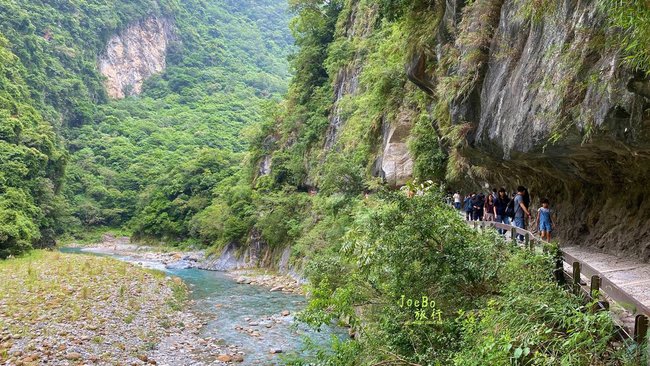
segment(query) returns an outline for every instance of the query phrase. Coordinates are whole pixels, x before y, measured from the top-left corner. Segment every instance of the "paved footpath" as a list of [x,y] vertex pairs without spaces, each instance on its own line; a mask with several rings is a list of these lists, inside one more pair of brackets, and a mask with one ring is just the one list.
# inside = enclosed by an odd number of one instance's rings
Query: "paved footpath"
[[[625,292],[646,307],[650,309],[650,263],[645,263],[634,259],[620,257],[615,255],[603,253],[595,249],[589,247],[575,246],[561,246],[562,250],[580,262],[587,264]],[[626,304],[618,304],[608,299],[612,305],[610,309],[623,324],[631,331],[634,327],[634,322],[635,308]],[[572,269],[569,264],[564,263],[565,271],[571,273]],[[590,279],[585,277],[583,273],[582,280],[585,284],[589,283]],[[505,236],[510,241],[510,234],[509,232]]]
[[[600,252],[592,248],[576,246],[561,247],[566,253],[574,257],[579,261],[587,264],[600,273],[602,277],[607,278],[631,296],[650,309],[650,264],[634,260]],[[613,312],[618,313],[619,317],[628,327],[634,323],[634,318],[629,310],[624,312],[623,309],[618,309],[612,308]],[[588,283],[588,279],[584,278],[582,279]]]
[[593,249],[586,247],[571,246],[561,248],[580,261],[587,263],[596,270],[609,279],[629,294],[650,309],[650,264],[626,258],[623,258],[613,255],[601,253]]

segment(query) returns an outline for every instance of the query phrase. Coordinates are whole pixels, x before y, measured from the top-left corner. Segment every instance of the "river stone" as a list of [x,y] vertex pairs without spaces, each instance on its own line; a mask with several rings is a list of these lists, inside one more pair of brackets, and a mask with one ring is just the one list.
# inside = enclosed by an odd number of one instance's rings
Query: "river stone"
[[283,290],[283,286],[277,286],[273,287],[270,291],[270,292],[274,292]]
[[244,357],[240,355],[233,355],[232,358],[232,362],[242,362],[244,361]]
[[72,353],[69,353],[64,357],[68,360],[75,361],[73,360],[78,360],[82,358],[81,354],[80,354],[76,352],[70,352]]
[[26,363],[30,363],[36,361],[38,358],[39,357],[35,355],[31,355],[26,357],[21,360]]
[[281,315],[284,316],[289,316],[290,314],[291,313],[287,310],[285,310],[281,312]]
[[282,349],[278,349],[272,348],[274,349],[270,349],[270,353],[273,354],[278,354],[283,352]]
[[223,362],[231,362],[232,358],[230,355],[224,354],[222,354],[217,356],[217,360]]

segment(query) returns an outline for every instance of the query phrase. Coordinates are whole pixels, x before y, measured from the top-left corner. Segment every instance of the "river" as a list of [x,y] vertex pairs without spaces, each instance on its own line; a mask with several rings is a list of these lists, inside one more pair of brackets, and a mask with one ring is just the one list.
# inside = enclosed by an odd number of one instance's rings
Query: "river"
[[[318,345],[327,345],[333,334],[341,338],[347,335],[344,329],[327,327],[318,332],[295,320],[294,314],[306,307],[306,298],[300,295],[277,292],[271,292],[266,288],[259,286],[239,284],[230,276],[223,272],[209,271],[192,268],[188,269],[168,269],[161,263],[126,256],[110,255],[120,260],[139,264],[147,268],[160,270],[180,278],[189,286],[191,302],[190,309],[208,320],[201,332],[201,336],[219,339],[221,344],[234,345],[245,353],[244,362],[239,365],[283,365],[282,359],[287,353],[300,352],[304,354],[303,347],[306,337]],[[78,254],[107,255],[102,254],[83,252],[78,248],[62,248],[61,252]],[[283,355],[271,354],[270,350],[281,350]],[[287,311],[289,315],[281,315]]]

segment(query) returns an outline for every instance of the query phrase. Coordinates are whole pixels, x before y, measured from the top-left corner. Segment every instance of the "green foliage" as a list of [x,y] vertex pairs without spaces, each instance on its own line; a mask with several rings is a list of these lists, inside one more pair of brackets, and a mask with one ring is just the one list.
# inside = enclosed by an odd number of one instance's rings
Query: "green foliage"
[[[354,346],[357,356],[352,359],[345,357],[347,346],[334,355],[320,355],[304,361],[334,362],[340,359],[343,365],[369,365],[385,362],[425,365],[633,365],[639,362],[633,347],[622,346],[614,340],[614,323],[607,313],[590,314],[580,300],[556,285],[552,279],[553,260],[549,257],[513,248],[494,232],[479,233],[470,228],[458,215],[456,211],[446,206],[438,193],[431,192],[408,199],[403,194],[393,193],[369,200],[354,211],[354,220],[343,237],[309,263],[306,272],[312,285],[310,302],[301,319],[315,325],[326,324],[333,320],[341,320],[351,325],[358,336]],[[420,299],[425,295],[441,313],[441,322],[432,324],[412,324],[415,310],[399,307],[401,296],[407,299]]]
[[[47,3],[22,0],[16,2],[0,1],[0,32],[8,38],[0,37],[0,119],[0,166],[0,187],[14,187],[23,192],[4,196],[3,256],[5,246],[27,248],[36,242],[52,242],[55,235],[68,231],[83,239],[83,233],[97,227],[119,227],[132,229],[136,237],[169,240],[199,239],[207,244],[217,240],[206,213],[196,220],[192,218],[211,205],[214,198],[225,192],[212,190],[237,170],[247,145],[241,135],[244,128],[260,120],[264,106],[286,90],[289,73],[286,57],[292,49],[293,39],[288,31],[289,15],[283,0],[205,2],[198,0],[79,1]],[[165,17],[172,20],[174,39],[169,43],[166,72],[146,80],[142,96],[109,102],[95,60],[111,36],[133,23],[149,16]],[[251,225],[246,221],[235,224],[229,219],[228,231],[218,235],[223,241],[242,236]],[[65,160],[56,133],[66,138],[71,154],[64,186],[60,189]]]
[[[460,336],[454,319],[457,311],[480,303],[481,296],[493,290],[492,285],[501,264],[495,255],[501,243],[492,237],[481,237],[470,229],[453,210],[444,209],[442,201],[435,193],[409,200],[404,194],[396,193],[356,212],[356,220],[344,237],[341,258],[315,262],[307,271],[314,286],[313,299],[305,315],[307,319],[349,318],[353,327],[357,328],[368,352],[363,354],[363,364],[381,360],[392,353],[406,354],[414,357],[409,359],[414,362],[426,359],[445,359],[449,353],[455,350],[453,343]],[[414,320],[412,310],[401,309],[397,303],[403,294],[407,298],[429,297],[444,314],[442,326],[408,325],[407,320]],[[323,267],[321,263],[339,263]]]
[[256,220],[256,226],[260,231],[266,242],[272,247],[277,247],[290,244],[297,239],[302,230],[303,213],[308,212],[309,199],[307,193],[293,193],[290,189],[285,191],[271,192],[267,192],[259,195],[257,199],[258,217]]
[[148,15],[159,15],[166,11],[174,11],[178,5],[175,0],[97,1],[84,1],[38,2],[25,0],[13,1],[0,1],[0,32],[8,38],[12,45],[12,50],[29,71],[28,83],[31,96],[48,121],[58,126],[60,116],[65,124],[74,126],[88,122],[94,111],[95,103],[107,100],[101,78],[95,67],[96,58],[111,34],[124,27],[130,22],[140,19]]
[[490,300],[484,308],[462,314],[459,318],[463,325],[463,349],[454,357],[454,365],[512,364],[519,365],[636,365],[643,360],[636,358],[633,343],[618,348],[614,343],[615,325],[607,312],[591,314],[578,298],[552,283],[549,270],[554,266],[550,258],[520,251],[509,258],[502,274],[502,295]]
[[517,5],[521,6],[517,15],[525,20],[531,21],[534,23],[541,23],[545,16],[551,15],[553,11],[557,9],[557,5],[558,3],[554,0],[530,0],[524,1],[520,0]]
[[[288,77],[287,65],[283,58],[289,52],[291,39],[286,29],[288,22],[285,6],[281,1],[207,3],[189,0],[175,10],[176,24],[183,45],[172,49],[168,59],[171,63],[163,74],[151,78],[145,83],[143,95],[98,106],[91,124],[69,131],[69,139],[73,153],[65,193],[73,208],[73,215],[79,221],[74,230],[81,232],[83,227],[101,225],[129,227],[139,239],[159,239],[168,242],[196,239],[208,244],[241,238],[250,227],[249,220],[226,216],[240,212],[240,207],[230,208],[226,204],[238,205],[230,200],[213,203],[217,197],[226,198],[227,183],[215,189],[224,178],[231,177],[238,169],[247,143],[241,136],[244,129],[261,119],[269,100],[276,100],[276,95],[285,91]],[[210,217],[217,214],[216,222]],[[240,184],[230,179],[230,184]]]
[[607,18],[610,26],[617,30],[614,34],[614,40],[615,44],[619,45],[625,56],[626,63],[633,69],[638,70],[647,74],[650,73],[650,8],[645,0],[600,0],[597,2],[600,9]]
[[[254,162],[258,162],[266,156],[272,159],[271,176],[257,180],[268,188],[280,189],[285,183],[300,190],[316,185],[323,194],[342,193],[356,195],[374,185],[374,180],[371,176],[382,146],[382,132],[397,124],[412,124],[426,104],[419,101],[423,92],[408,87],[404,66],[409,56],[410,42],[427,43],[431,39],[423,34],[431,30],[429,17],[434,4],[427,1],[419,1],[407,7],[408,16],[398,17],[391,21],[380,21],[377,3],[369,1],[323,3],[310,1],[295,1],[292,6],[297,12],[293,29],[300,48],[291,65],[297,65],[287,98],[280,111],[265,124],[264,131],[253,142]],[[419,32],[410,15],[427,24],[426,32]],[[426,136],[422,136],[421,146],[431,141]],[[336,104],[331,102],[335,92]],[[271,137],[274,144],[267,144]]]
[[18,254],[30,248],[35,244],[46,244],[52,241],[56,231],[56,214],[60,213],[62,203],[56,198],[56,193],[59,188],[65,162],[65,154],[58,139],[50,125],[43,120],[42,116],[33,106],[26,80],[28,73],[19,60],[10,50],[11,44],[0,33],[0,258]]
[[214,190],[215,196],[210,205],[193,217],[190,227],[192,236],[198,237],[204,244],[211,244],[219,248],[230,242],[245,242],[247,235],[255,221],[256,207],[253,201],[253,192],[248,181],[241,180],[237,174],[229,178],[222,180]]
[[291,65],[294,71],[292,83],[292,93],[298,103],[303,104],[312,96],[317,88],[322,86],[330,79],[324,67],[324,62],[327,57],[327,47],[333,40],[335,25],[343,4],[342,0],[327,1],[317,0],[289,0],[290,8],[297,16],[291,21],[291,29],[295,38],[295,44],[299,47],[299,51],[291,57]]
[[425,113],[421,113],[415,121],[411,133],[413,137],[410,141],[409,148],[413,155],[414,163],[414,177],[422,179],[430,179],[441,182],[445,181],[447,162],[447,156],[442,148],[440,138],[434,127],[434,123]]

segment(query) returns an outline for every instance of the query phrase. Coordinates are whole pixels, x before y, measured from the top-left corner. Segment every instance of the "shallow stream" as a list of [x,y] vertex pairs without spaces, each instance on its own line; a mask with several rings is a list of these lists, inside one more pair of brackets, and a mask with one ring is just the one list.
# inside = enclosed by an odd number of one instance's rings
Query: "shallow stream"
[[[327,328],[318,333],[293,320],[294,314],[305,307],[307,301],[303,296],[278,292],[271,292],[266,288],[260,286],[239,284],[230,276],[225,273],[193,269],[167,269],[162,263],[145,261],[141,259],[126,256],[110,255],[118,259],[139,264],[144,267],[161,270],[179,278],[186,282],[191,289],[192,309],[208,319],[207,325],[203,327],[201,336],[219,339],[226,345],[235,345],[245,353],[243,365],[273,365],[282,364],[279,354],[271,354],[270,350],[281,350],[283,354],[301,349],[306,337],[317,344],[325,345],[329,342],[332,335],[343,337],[345,333],[342,329]],[[77,248],[62,248],[61,252],[82,254],[105,255],[83,252]],[[258,332],[259,336],[250,335],[248,329]],[[289,311],[290,315],[282,316],[284,311]],[[237,326],[245,329],[236,330]]]

